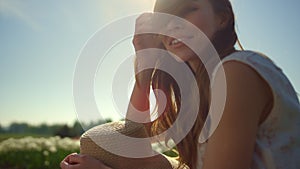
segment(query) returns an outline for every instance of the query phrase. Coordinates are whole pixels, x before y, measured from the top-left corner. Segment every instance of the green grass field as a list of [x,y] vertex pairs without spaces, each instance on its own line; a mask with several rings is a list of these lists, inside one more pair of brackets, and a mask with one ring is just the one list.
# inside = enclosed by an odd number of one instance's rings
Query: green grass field
[[[0,169],[60,169],[59,164],[62,159],[67,155],[71,153],[75,152],[79,153],[79,140],[77,139],[53,137],[46,135],[19,134],[18,134],[0,134]],[[163,153],[172,157],[178,156],[175,151],[168,151]]]
[[0,150],[0,168],[3,169],[60,169],[59,164],[62,159],[67,155],[74,152],[79,152],[79,140],[69,139],[71,138],[49,137],[41,137],[38,135],[33,136],[23,135],[11,135],[1,135]]

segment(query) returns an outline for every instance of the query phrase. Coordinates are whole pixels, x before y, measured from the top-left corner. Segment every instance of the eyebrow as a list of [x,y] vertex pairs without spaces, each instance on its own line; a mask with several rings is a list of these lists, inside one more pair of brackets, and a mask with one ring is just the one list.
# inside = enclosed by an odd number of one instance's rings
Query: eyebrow
[[172,14],[178,13],[177,12],[178,10],[182,8],[181,7],[189,1],[192,1],[190,0],[171,0],[171,2],[166,1],[162,0],[160,1],[160,5],[158,6],[158,10],[156,11],[161,12]]
[[194,8],[194,5],[197,5],[195,1],[197,0],[192,0],[190,1],[186,1],[183,3],[181,3],[181,6],[177,7],[177,8],[173,13],[174,15],[179,16],[183,15],[184,13],[189,11],[193,6]]

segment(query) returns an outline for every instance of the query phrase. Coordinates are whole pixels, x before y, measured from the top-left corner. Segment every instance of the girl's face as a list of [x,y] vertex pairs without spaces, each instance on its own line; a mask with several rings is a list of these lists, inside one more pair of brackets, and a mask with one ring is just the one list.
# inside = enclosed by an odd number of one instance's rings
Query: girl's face
[[[193,24],[201,30],[208,38],[208,39],[212,40],[214,33],[218,30],[221,25],[220,19],[215,13],[212,6],[208,0],[199,0],[195,1],[191,0],[184,0],[186,1],[183,6],[180,10],[177,15]],[[167,26],[167,31],[174,31],[176,37],[181,37],[181,39],[175,39],[170,37],[164,36],[162,37],[162,41],[166,49],[172,53],[176,55],[183,61],[188,62],[192,62],[198,60],[196,54],[189,48],[185,44],[180,42],[182,39],[194,41],[196,37],[192,33],[189,36],[189,31],[185,29],[183,25],[183,27],[172,25],[172,21],[170,21]]]

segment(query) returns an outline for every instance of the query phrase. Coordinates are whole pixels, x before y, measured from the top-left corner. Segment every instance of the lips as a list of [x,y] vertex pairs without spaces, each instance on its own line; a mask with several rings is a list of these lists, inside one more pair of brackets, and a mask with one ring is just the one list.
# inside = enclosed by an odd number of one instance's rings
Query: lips
[[174,45],[178,43],[181,43],[182,41],[182,39],[175,39],[170,42],[172,43],[168,45]]
[[172,37],[167,38],[166,43],[167,41],[168,46],[170,46],[172,48],[177,48],[182,46],[183,45],[185,44],[182,42],[192,38],[191,36],[184,36],[186,37],[174,38],[170,38]]

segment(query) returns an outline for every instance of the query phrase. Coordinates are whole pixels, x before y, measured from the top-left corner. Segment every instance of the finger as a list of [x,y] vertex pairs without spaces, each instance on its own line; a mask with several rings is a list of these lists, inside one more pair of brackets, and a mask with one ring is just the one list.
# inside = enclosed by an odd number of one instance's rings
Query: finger
[[158,32],[154,30],[156,29],[152,26],[153,25],[149,23],[145,23],[144,25],[137,26],[135,29],[135,35],[140,34],[145,34],[149,33]]
[[153,13],[146,12],[146,13],[141,14],[136,20],[137,23],[146,22],[144,21],[149,21],[152,17]]
[[140,33],[151,32],[153,30],[153,26],[152,22],[153,14],[151,13],[145,13],[141,15],[136,19],[135,27],[135,31],[136,33]]
[[73,153],[68,155],[61,161],[64,161],[68,163],[69,161],[70,156],[75,155],[73,154],[77,154],[78,153]]
[[63,161],[65,160],[61,161],[60,166],[61,169],[68,169],[69,164],[65,161]]
[[155,29],[157,31],[161,31],[161,28],[165,27],[166,23],[168,23],[170,19],[170,18],[162,16],[156,13],[144,13],[140,15],[136,20],[135,26],[136,30],[140,29],[145,30],[151,30]]
[[150,15],[144,14],[141,15],[136,19],[135,26],[136,29],[140,27],[151,20],[151,19]]
[[69,161],[68,163],[71,164],[81,164],[83,161],[83,155],[77,154],[72,154],[71,156],[70,154]]
[[63,169],[80,169],[80,168],[79,164],[70,164],[65,161],[62,161],[60,164],[60,168]]
[[136,34],[135,36],[134,34],[133,40],[133,44],[138,45],[145,43],[147,44],[151,42],[149,41],[155,40],[154,36],[156,35],[152,34]]

